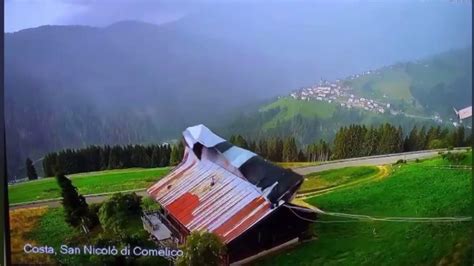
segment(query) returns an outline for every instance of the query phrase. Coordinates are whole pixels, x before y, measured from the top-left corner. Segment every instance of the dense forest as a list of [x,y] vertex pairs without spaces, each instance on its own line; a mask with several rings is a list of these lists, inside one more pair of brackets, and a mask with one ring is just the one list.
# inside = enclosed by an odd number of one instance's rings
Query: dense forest
[[43,160],[43,168],[46,176],[52,176],[62,174],[70,174],[84,172],[97,171],[109,169],[117,169],[137,167],[147,168],[154,167],[163,167],[177,164],[181,160],[184,150],[184,146],[181,142],[176,145],[161,144],[163,145],[132,145],[122,146],[118,145],[112,146],[92,146],[82,149],[68,149],[57,152],[50,153],[45,156]]
[[[402,152],[442,148],[459,147],[472,145],[472,134],[466,135],[467,130],[462,126],[452,130],[439,127],[420,127],[414,126],[410,131],[404,132],[402,128],[387,123],[379,126],[351,125],[339,129],[332,144],[321,139],[307,145],[300,144],[293,136],[260,138],[258,139],[246,138],[241,135],[232,135],[229,141],[235,145],[255,152],[261,156],[275,162],[305,162],[323,161]],[[113,169],[140,167],[144,168],[172,166],[177,164],[181,160],[184,150],[184,145],[182,141],[174,145],[164,144],[160,145],[92,146],[82,149],[68,149],[47,154],[44,158],[43,165],[46,176]]]
[[280,162],[313,161],[324,161],[332,159],[341,159],[375,155],[441,148],[459,147],[472,145],[472,134],[466,135],[467,130],[463,127],[459,127],[451,130],[437,126],[419,128],[415,125],[409,132],[404,132],[401,126],[397,127],[390,124],[386,123],[378,126],[352,125],[340,128],[331,144],[321,139],[314,142],[308,145],[299,145],[293,136],[282,138],[278,137],[262,138],[255,140],[238,135],[230,138],[231,142],[238,146],[249,149],[270,160]]

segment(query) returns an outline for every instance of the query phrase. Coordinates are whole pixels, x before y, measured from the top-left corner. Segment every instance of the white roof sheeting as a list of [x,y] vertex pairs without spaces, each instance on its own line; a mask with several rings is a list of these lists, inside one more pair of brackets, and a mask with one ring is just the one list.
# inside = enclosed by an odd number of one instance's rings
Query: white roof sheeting
[[468,118],[472,116],[472,106],[468,106],[470,107],[467,107],[458,111],[458,115],[460,119],[463,119]]
[[226,159],[236,168],[238,168],[244,163],[251,158],[255,156],[257,156],[257,154],[236,146],[234,146],[224,152],[223,154]]
[[222,138],[215,134],[209,129],[205,126],[201,124],[195,126],[189,127],[183,132],[184,137],[189,146],[191,147],[197,142],[201,143],[203,146],[208,147],[208,148],[213,147],[218,144],[225,141],[226,140]]

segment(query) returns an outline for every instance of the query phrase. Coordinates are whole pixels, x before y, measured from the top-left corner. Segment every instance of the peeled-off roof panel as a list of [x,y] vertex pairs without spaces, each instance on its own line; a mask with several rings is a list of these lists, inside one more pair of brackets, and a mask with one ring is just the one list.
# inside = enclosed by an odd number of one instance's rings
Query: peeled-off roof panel
[[468,118],[472,116],[472,106],[468,106],[470,107],[467,107],[463,109],[458,112],[459,118],[462,119]]
[[187,135],[191,137],[195,140],[194,143],[197,142],[201,143],[204,146],[210,148],[215,146],[220,143],[225,141],[226,140],[222,138],[215,134],[210,130],[206,127],[204,125],[200,124],[192,127],[188,127],[183,134],[185,136],[187,131],[188,133]]
[[258,155],[254,153],[239,147],[235,146],[233,146],[227,150],[223,153],[224,157],[236,168],[238,168],[248,160],[253,157]]

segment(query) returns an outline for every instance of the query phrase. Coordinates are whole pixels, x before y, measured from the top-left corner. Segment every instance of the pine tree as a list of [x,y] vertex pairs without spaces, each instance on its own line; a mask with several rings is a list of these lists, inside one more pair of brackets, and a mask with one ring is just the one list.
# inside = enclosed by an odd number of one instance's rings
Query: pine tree
[[153,149],[151,157],[151,167],[156,167],[161,166],[161,152],[160,146],[154,146]]
[[372,125],[367,131],[364,137],[363,146],[363,155],[366,156],[376,155],[377,153],[377,148],[379,145],[379,137],[377,133],[377,131]]
[[243,136],[239,135],[237,135],[233,143],[235,145],[244,149],[249,149],[248,143]]
[[26,161],[26,168],[27,176],[29,180],[33,180],[38,179],[38,176],[35,168],[31,159],[29,158],[27,158]]
[[280,138],[276,138],[275,149],[276,161],[283,161],[283,140]]
[[349,145],[347,142],[346,134],[347,128],[342,126],[336,134],[334,141],[334,148],[333,155],[335,159],[339,159],[348,158],[349,153],[348,155],[347,145]]
[[160,147],[160,161],[159,166],[161,167],[168,166],[170,161],[170,156],[171,150],[170,145],[166,144],[161,146]]
[[169,164],[173,166],[178,164],[180,162],[184,155],[184,145],[182,141],[180,141],[180,142],[172,147],[170,157],[170,162]]
[[265,158],[269,159],[268,151],[268,147],[267,140],[265,139],[260,139],[257,144],[255,152],[261,156]]
[[123,150],[121,146],[115,146],[110,149],[109,161],[108,164],[108,169],[119,169],[123,167],[123,160],[122,156]]
[[423,126],[418,133],[417,140],[416,145],[415,143],[416,149],[417,150],[422,150],[426,149],[427,143],[427,135],[425,126]]
[[407,151],[413,151],[417,150],[418,134],[418,130],[416,126],[414,126],[412,130],[411,130],[407,139],[406,144]]
[[77,192],[77,187],[73,186],[71,181],[63,174],[59,174],[56,178],[58,184],[61,189],[62,203],[65,213],[65,221],[73,227],[77,227],[82,226],[86,232],[89,224],[89,213],[88,206],[86,202],[84,197]]
[[286,138],[283,144],[283,161],[288,162],[294,162],[298,160],[298,152],[295,139],[293,137],[290,137]]

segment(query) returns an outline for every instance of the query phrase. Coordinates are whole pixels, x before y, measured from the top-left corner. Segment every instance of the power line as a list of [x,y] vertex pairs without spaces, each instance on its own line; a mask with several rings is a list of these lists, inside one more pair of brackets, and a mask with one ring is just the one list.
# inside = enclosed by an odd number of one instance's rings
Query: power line
[[[366,215],[352,214],[332,212],[326,212],[315,207],[308,209],[292,206],[285,205],[285,207],[289,208],[292,213],[299,218],[306,221],[320,223],[328,223],[361,222],[375,221],[398,222],[427,223],[442,223],[461,222],[465,222],[472,221],[472,217],[465,216],[463,217],[374,217]],[[311,211],[318,214],[336,217],[342,217],[346,218],[355,219],[356,220],[344,220],[326,221],[314,220],[303,217],[294,211],[293,209],[303,210],[307,212]]]

